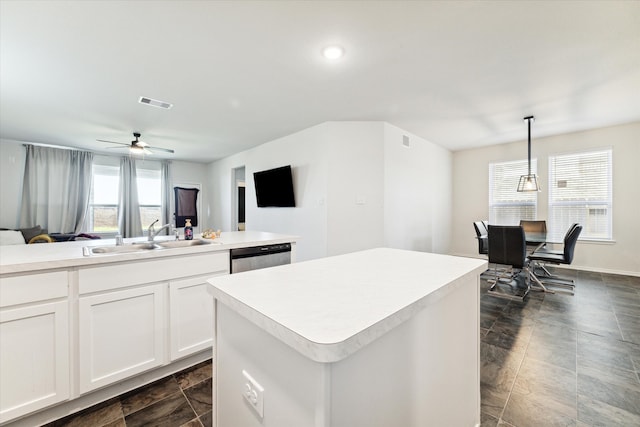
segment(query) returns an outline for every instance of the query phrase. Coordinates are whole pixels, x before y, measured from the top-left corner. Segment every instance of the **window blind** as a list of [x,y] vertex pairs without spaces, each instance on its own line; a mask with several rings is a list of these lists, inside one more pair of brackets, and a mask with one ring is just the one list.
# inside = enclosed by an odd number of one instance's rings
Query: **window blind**
[[[518,183],[520,176],[528,174],[528,164],[526,160],[509,162],[493,163],[489,164],[489,221],[491,224],[504,225],[518,225],[521,219],[528,220],[535,220],[537,212],[537,192],[517,192]],[[531,172],[536,174],[537,168],[537,159],[532,159],[531,164]]]
[[583,227],[580,239],[603,240],[612,240],[612,149],[606,149],[602,150],[549,156],[549,207],[548,232],[551,239],[561,241],[569,227],[574,223],[580,223]]

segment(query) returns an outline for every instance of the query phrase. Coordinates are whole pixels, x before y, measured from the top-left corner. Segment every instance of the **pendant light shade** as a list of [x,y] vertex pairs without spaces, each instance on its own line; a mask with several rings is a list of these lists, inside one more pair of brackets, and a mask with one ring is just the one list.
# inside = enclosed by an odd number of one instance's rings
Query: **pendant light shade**
[[528,116],[523,119],[528,123],[528,174],[521,176],[518,184],[517,191],[520,192],[541,191],[540,187],[538,183],[537,175],[531,173],[531,122],[535,120],[534,116]]

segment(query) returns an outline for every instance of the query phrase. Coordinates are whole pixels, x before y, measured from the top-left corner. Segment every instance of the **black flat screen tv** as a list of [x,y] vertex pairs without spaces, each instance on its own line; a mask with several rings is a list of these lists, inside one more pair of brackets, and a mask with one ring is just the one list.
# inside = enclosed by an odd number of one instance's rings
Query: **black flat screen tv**
[[291,165],[253,173],[257,203],[257,207],[295,207],[295,203],[293,187],[292,174]]

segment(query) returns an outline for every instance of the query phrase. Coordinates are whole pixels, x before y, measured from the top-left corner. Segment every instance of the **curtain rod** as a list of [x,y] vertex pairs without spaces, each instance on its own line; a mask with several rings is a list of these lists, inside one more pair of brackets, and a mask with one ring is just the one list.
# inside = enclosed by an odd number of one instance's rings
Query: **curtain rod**
[[[83,149],[75,147],[63,146],[52,144],[29,142],[19,141],[25,148],[27,145],[38,146],[48,148],[54,148],[67,150],[78,151],[83,151],[92,153],[96,155],[108,157],[114,157],[118,158],[123,157],[126,155],[110,154],[106,153],[88,149]],[[148,158],[142,158],[134,156],[135,159],[145,161],[151,161],[166,162],[170,163],[173,161],[169,159],[155,158],[150,159]]]

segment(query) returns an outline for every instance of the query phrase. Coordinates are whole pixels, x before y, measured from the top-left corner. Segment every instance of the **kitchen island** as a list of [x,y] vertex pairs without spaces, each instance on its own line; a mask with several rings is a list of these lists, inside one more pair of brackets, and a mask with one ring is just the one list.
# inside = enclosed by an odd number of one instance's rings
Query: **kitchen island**
[[286,425],[324,427],[353,426],[475,426],[480,424],[479,317],[479,276],[486,268],[486,261],[426,253],[381,248],[234,275],[209,279],[211,293],[215,299],[217,316],[214,349],[214,409],[218,427],[261,426],[271,427]]
[[211,358],[215,313],[207,292],[207,278],[230,274],[230,253],[232,249],[274,244],[291,243],[291,260],[295,259],[296,237],[262,232],[246,231],[242,232],[223,232],[220,238],[213,240],[176,241],[173,236],[156,237],[157,246],[150,247],[144,238],[125,239],[125,246],[116,246],[114,239],[106,239],[0,247],[0,425],[23,426],[41,425],[126,392]]

